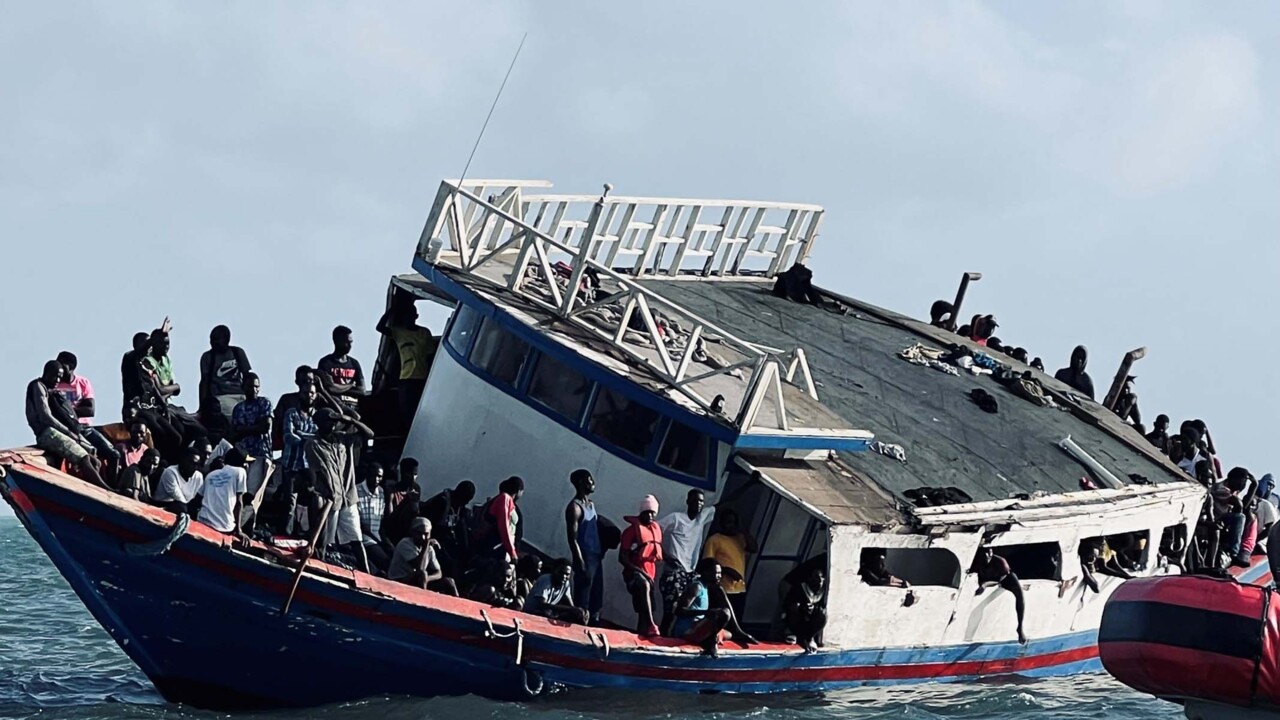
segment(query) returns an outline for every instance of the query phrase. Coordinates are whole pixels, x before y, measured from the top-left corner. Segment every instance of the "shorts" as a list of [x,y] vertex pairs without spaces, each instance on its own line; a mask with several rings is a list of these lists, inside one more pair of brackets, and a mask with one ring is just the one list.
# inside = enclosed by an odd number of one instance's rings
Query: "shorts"
[[337,519],[336,542],[340,545],[356,542],[362,539],[358,509],[354,506],[345,506],[339,511]]
[[75,463],[79,463],[89,456],[89,451],[80,441],[52,427],[47,427],[38,434],[36,445],[41,449],[60,459],[64,459]]
[[684,640],[693,644],[701,644],[714,637],[718,636],[719,632],[716,621],[712,618],[708,617],[703,617],[696,622],[693,626],[679,636]]
[[652,580],[644,574],[631,571],[627,571],[623,573],[624,584],[628,591],[635,592],[642,588],[647,591],[651,591],[652,585]]
[[690,581],[696,577],[695,573],[687,571],[674,563],[665,567],[660,581],[660,588],[665,610],[670,613],[682,597]]

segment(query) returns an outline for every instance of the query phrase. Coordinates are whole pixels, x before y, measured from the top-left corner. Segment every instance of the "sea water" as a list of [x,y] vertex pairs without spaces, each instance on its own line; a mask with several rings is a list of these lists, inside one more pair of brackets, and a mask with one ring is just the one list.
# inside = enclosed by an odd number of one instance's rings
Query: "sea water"
[[[577,691],[525,704],[499,703],[471,697],[430,700],[402,698],[374,698],[359,702],[302,711],[235,714],[235,718],[322,718],[340,720],[428,720],[501,718],[519,720],[573,720],[604,717],[610,720],[658,720],[763,718],[793,720],[843,720],[855,718],[902,718],[908,720],[939,718],[1002,720],[1018,718],[1182,718],[1179,707],[1135,692],[1100,674],[1071,678],[869,688],[805,696],[745,697],[591,691]],[[15,518],[0,515],[0,718],[66,718],[76,720],[121,720],[129,718],[224,718],[229,716],[166,703],[94,620]]]

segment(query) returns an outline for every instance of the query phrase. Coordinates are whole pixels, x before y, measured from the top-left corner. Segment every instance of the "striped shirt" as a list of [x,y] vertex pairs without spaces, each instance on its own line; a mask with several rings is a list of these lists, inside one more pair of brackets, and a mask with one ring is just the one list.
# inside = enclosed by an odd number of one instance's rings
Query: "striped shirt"
[[358,494],[357,507],[360,517],[362,526],[366,531],[364,532],[366,544],[378,542],[380,537],[380,529],[386,507],[385,494],[380,486],[374,491],[368,490],[367,482],[358,485]]
[[314,437],[317,430],[317,426],[311,414],[300,408],[290,408],[286,414],[283,435],[283,448],[281,460],[283,467],[286,471],[300,471],[308,467],[304,449],[306,441]]

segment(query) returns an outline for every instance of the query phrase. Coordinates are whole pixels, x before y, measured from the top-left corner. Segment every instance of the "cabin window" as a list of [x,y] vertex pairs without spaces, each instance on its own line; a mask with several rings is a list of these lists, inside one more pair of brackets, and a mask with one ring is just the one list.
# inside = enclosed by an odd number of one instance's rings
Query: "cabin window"
[[1147,565],[1148,531],[1137,531],[1082,539],[1079,550],[1082,557],[1091,549],[1096,550],[1100,565],[1111,565],[1127,572],[1137,572],[1145,569]]
[[529,348],[528,344],[504,329],[491,319],[487,319],[483,324],[477,337],[471,357],[472,363],[486,372],[497,380],[510,386],[515,386]]
[[697,477],[705,477],[707,473],[710,439],[704,434],[696,431],[678,422],[671,421],[658,456],[658,465],[685,474]]
[[1188,545],[1187,525],[1177,524],[1166,527],[1162,532],[1160,548],[1160,554],[1174,563],[1181,564]]
[[644,457],[653,439],[660,416],[657,412],[611,389],[601,388],[590,416],[589,429],[593,434],[627,452]]
[[998,546],[992,548],[995,554],[1005,559],[1008,563],[1011,571],[1021,580],[1043,579],[1048,580],[1061,580],[1061,552],[1059,544],[1051,542],[1018,545]]
[[541,355],[538,359],[530,380],[528,393],[531,398],[556,414],[575,423],[579,422],[593,383],[580,373],[555,359],[546,355]]
[[[940,586],[958,588],[962,577],[960,561],[954,553],[944,548],[886,548],[871,547],[862,549],[860,561],[860,575],[864,583],[877,586],[891,584],[888,578],[897,578],[916,586]],[[877,557],[884,555],[883,567],[879,566]]]
[[473,336],[482,316],[477,310],[465,305],[460,305],[455,315],[446,342],[452,349],[465,356],[467,353]]

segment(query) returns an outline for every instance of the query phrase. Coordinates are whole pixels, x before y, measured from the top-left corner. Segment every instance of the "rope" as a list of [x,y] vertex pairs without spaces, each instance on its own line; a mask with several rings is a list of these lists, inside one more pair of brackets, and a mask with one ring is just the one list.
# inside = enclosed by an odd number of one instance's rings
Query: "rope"
[[517,666],[521,665],[523,661],[523,654],[524,638],[521,621],[518,618],[513,620],[514,627],[512,631],[507,633],[502,633],[495,628],[489,615],[486,609],[481,609],[480,613],[487,626],[485,637],[490,638],[506,639],[516,637],[516,643],[515,662]]
[[162,555],[168,551],[177,540],[185,534],[190,523],[190,517],[184,513],[177,515],[174,525],[165,537],[150,541],[134,543],[122,543],[122,548],[126,554],[139,557],[153,557]]
[[586,635],[602,660],[607,658],[610,652],[610,648],[608,638],[603,632],[593,633],[590,629],[586,629]]

